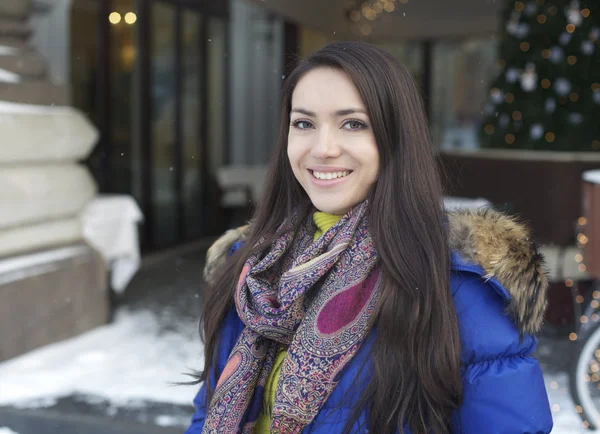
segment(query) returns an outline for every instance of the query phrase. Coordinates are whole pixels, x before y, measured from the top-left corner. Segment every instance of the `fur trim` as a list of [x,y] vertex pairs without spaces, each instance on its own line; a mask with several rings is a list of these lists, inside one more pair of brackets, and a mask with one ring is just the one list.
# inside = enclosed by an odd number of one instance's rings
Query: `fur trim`
[[213,282],[216,270],[225,264],[229,251],[234,244],[239,241],[245,241],[249,235],[250,224],[230,230],[229,230],[214,242],[208,250],[207,252],[205,266],[203,271],[204,279],[209,284]]
[[466,262],[478,264],[484,269],[486,279],[494,278],[504,287],[511,297],[506,310],[516,324],[521,334],[537,332],[541,326],[547,304],[546,297],[548,282],[543,257],[538,251],[530,236],[528,228],[511,217],[490,209],[486,209],[475,212],[462,211],[449,214],[449,247],[458,252]]
[[[490,209],[475,211],[456,211],[448,214],[449,228],[449,247],[460,254],[464,261],[480,265],[484,271],[486,279],[494,278],[504,287],[511,297],[507,307],[507,312],[516,324],[520,333],[535,333],[541,327],[547,303],[546,298],[548,283],[542,255],[538,253],[535,245],[531,240],[528,228],[511,217]],[[224,264],[229,250],[235,242],[246,240],[249,234],[250,225],[228,231],[212,245],[208,251],[204,274],[207,283],[213,280],[215,270]]]

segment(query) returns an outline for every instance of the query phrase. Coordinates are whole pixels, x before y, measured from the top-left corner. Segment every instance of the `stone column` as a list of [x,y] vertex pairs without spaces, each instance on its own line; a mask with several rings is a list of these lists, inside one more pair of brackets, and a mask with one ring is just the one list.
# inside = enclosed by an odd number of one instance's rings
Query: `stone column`
[[40,346],[73,336],[107,321],[109,307],[105,265],[100,256],[84,240],[79,216],[96,194],[96,186],[87,169],[78,162],[88,155],[97,141],[98,132],[82,113],[66,105],[65,88],[52,83],[48,76],[47,63],[29,44],[29,36],[35,31],[26,24],[32,8],[31,0],[0,0],[0,301],[0,362]]
[[50,79],[48,73],[47,62],[32,48],[28,42],[32,32],[27,23],[31,10],[32,4],[31,0],[1,0],[0,5],[0,100],[24,103],[48,105],[65,105],[67,101],[67,94],[65,86],[56,85]]

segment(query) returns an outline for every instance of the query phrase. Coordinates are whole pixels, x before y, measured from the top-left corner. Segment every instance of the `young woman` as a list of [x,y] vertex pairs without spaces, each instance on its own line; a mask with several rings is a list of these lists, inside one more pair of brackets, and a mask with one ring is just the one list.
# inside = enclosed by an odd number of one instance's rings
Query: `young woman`
[[523,226],[496,212],[444,214],[442,203],[442,189],[419,91],[405,68],[391,54],[361,42],[332,43],[299,64],[286,80],[283,91],[280,135],[262,201],[250,225],[227,233],[209,250],[207,270],[208,287],[201,329],[205,345],[205,369],[198,379],[203,384],[195,400],[196,412],[187,433],[389,433],[420,434],[433,433],[498,434],[549,433],[553,424],[539,363],[531,355],[537,344],[534,334],[542,322],[547,282],[540,257]]

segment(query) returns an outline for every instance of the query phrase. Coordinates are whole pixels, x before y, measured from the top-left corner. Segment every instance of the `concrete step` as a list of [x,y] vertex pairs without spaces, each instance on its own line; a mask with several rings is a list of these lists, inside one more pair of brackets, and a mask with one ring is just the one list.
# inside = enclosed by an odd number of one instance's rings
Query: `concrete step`
[[4,18],[0,18],[0,38],[8,37],[9,38],[13,38],[21,40],[26,40],[31,34],[31,29],[25,21]]
[[48,81],[42,80],[33,80],[31,81],[24,81],[16,83],[6,83],[0,82],[0,101],[7,101],[27,104],[46,105],[58,105],[63,106],[69,104],[66,86],[56,85]]
[[0,17],[14,17],[22,19],[27,17],[31,13],[32,7],[32,0],[2,0],[0,3]]
[[20,51],[14,55],[2,55],[0,52],[0,68],[17,74],[27,78],[40,79],[45,77],[47,73],[47,63],[43,57],[33,50],[29,50],[25,51]]

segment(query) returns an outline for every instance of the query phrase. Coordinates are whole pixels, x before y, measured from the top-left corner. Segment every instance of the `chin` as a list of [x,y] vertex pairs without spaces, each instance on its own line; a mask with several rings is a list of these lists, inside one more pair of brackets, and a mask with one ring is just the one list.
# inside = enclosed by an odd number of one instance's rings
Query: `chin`
[[328,214],[337,215],[343,215],[353,207],[349,206],[345,206],[344,204],[333,204],[324,200],[318,201],[312,201],[313,205],[317,210]]

